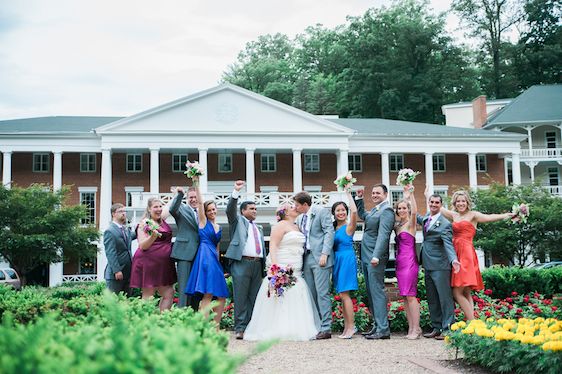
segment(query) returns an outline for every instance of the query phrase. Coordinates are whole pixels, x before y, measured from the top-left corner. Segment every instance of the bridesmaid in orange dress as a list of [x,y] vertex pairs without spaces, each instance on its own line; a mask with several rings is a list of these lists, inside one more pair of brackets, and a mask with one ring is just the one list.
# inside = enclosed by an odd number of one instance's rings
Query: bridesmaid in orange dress
[[463,311],[468,321],[474,319],[474,304],[470,290],[481,291],[484,287],[477,257],[473,243],[473,239],[476,233],[476,228],[478,223],[492,222],[512,218],[514,213],[492,214],[486,214],[476,211],[471,210],[472,204],[469,194],[466,191],[460,190],[454,193],[452,199],[452,204],[453,210],[442,208],[441,212],[443,216],[452,221],[453,233],[453,244],[461,265],[459,273],[452,273],[452,278],[453,296]]

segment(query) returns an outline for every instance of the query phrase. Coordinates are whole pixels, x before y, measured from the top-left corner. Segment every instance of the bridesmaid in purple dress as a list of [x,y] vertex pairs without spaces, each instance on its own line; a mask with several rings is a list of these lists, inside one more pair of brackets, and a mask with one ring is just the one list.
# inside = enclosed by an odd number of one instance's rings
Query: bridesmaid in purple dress
[[[167,208],[163,208],[162,202],[156,198],[149,198],[147,210],[136,230],[139,247],[135,253],[132,262],[132,271],[130,283],[132,288],[141,288],[143,299],[148,299],[154,296],[156,290],[161,297],[159,305],[161,311],[171,308],[174,293],[173,286],[176,281],[176,272],[174,263],[170,257],[172,246],[172,230],[165,220],[168,214]],[[144,231],[145,222],[148,218],[152,219],[159,227],[150,234]]]
[[406,301],[405,310],[409,326],[408,333],[404,338],[411,339],[418,339],[421,335],[422,331],[419,324],[420,318],[420,307],[417,297],[417,288],[419,265],[417,259],[415,244],[417,207],[413,191],[414,187],[412,185],[404,187],[404,199],[398,202],[395,207],[396,213],[396,219],[394,229],[396,235],[395,240],[396,274],[400,295],[405,297]]

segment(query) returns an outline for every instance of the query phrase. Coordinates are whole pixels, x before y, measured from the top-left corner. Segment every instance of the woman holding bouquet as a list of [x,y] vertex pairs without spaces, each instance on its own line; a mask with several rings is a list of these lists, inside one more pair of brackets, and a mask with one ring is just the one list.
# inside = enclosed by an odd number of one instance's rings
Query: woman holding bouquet
[[[334,235],[334,255],[333,280],[334,286],[341,298],[343,306],[344,324],[344,329],[342,334],[337,337],[343,339],[351,339],[357,330],[354,323],[354,316],[353,303],[350,296],[350,291],[358,290],[357,269],[357,265],[353,243],[353,237],[357,223],[357,208],[353,198],[349,190],[346,190],[350,207],[342,201],[334,203],[332,207],[332,214],[335,218],[334,223],[335,234]],[[348,215],[350,216],[349,224],[347,223]]]
[[[299,214],[293,205],[285,204],[277,209],[276,215],[279,223],[272,227],[270,239],[270,251],[265,262],[269,269],[268,276],[264,279],[257,296],[251,319],[244,333],[244,339],[253,341],[275,339],[299,341],[305,341],[313,339],[317,335],[319,325],[318,314],[308,287],[302,275],[303,258],[305,237],[294,223]],[[292,269],[293,281],[289,283],[277,282],[275,276],[280,273],[272,274],[280,267],[286,270]]]
[[147,209],[140,223],[136,229],[139,246],[132,260],[131,288],[141,288],[143,300],[154,296],[156,290],[161,297],[159,305],[161,311],[171,308],[174,293],[173,285],[176,281],[176,272],[174,263],[170,257],[172,246],[172,230],[165,220],[169,213],[158,198],[149,198]]
[[216,222],[217,209],[214,201],[210,200],[203,203],[200,189],[198,185],[198,176],[192,176],[197,196],[198,206],[197,212],[199,225],[199,246],[188,281],[186,286],[185,293],[189,295],[199,294],[203,295],[199,307],[208,317],[209,311],[209,306],[214,296],[217,300],[218,304],[213,310],[216,314],[214,319],[219,327],[226,299],[230,295],[224,277],[224,272],[219,260],[219,244],[222,233],[220,226]]
[[479,267],[478,261],[473,243],[473,239],[476,233],[476,228],[478,223],[484,223],[513,218],[513,213],[493,214],[484,214],[480,212],[471,210],[472,204],[469,194],[466,191],[460,190],[454,193],[452,197],[452,202],[453,210],[442,208],[441,213],[452,222],[453,230],[453,244],[461,265],[460,272],[452,274],[452,278],[453,296],[462,309],[467,320],[474,320],[474,305],[471,293],[471,289],[477,291],[484,288],[483,282]]
[[397,202],[395,206],[396,220],[394,225],[395,241],[396,274],[400,295],[406,298],[406,315],[409,327],[408,332],[405,338],[410,339],[417,339],[421,336],[422,330],[420,326],[420,305],[417,299],[417,287],[419,267],[417,258],[415,245],[417,206],[414,194],[414,189],[412,185],[408,185],[404,187],[404,199]]

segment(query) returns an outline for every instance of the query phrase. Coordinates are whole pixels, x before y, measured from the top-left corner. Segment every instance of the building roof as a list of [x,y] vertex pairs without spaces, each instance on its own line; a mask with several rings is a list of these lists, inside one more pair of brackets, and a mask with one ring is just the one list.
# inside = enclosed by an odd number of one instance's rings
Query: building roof
[[10,134],[14,135],[31,133],[36,134],[40,133],[45,134],[82,134],[93,133],[94,129],[100,126],[113,122],[123,117],[101,117],[79,116],[53,116],[51,117],[43,117],[16,119],[0,121],[0,134]]
[[454,127],[449,126],[406,121],[382,119],[343,119],[327,119],[329,120],[357,131],[359,135],[371,136],[390,137],[402,136],[409,137],[453,137],[502,138],[509,138],[513,139],[521,137],[520,135],[511,133],[478,129]]
[[560,123],[562,122],[562,83],[555,85],[536,85],[529,88],[503,108],[493,113],[488,119],[485,128],[502,127],[506,127],[514,125]]

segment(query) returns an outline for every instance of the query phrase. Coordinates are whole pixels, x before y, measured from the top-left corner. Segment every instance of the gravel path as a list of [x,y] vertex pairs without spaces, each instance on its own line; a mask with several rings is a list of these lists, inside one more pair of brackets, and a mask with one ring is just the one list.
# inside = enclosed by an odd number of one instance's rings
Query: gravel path
[[[264,352],[251,356],[240,368],[238,373],[265,373],[269,374],[284,373],[346,373],[350,374],[373,373],[454,373],[459,371],[438,364],[440,360],[450,360],[454,358],[454,353],[446,348],[444,342],[431,339],[422,338],[413,341],[404,339],[402,334],[393,334],[390,340],[378,341],[369,341],[356,334],[352,340],[341,340],[335,335],[330,340],[302,342],[280,342],[274,345]],[[231,340],[229,346],[229,352],[239,354],[249,354],[256,349],[257,343],[237,340],[231,334]]]

